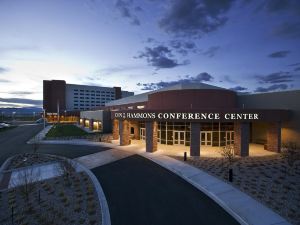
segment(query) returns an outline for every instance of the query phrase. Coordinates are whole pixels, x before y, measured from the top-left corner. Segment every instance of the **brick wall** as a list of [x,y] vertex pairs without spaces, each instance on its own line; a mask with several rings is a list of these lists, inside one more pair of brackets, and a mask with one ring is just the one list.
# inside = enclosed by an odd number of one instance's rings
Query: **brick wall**
[[130,143],[130,138],[129,133],[130,135],[129,126],[129,122],[127,120],[123,120],[119,122],[120,139],[120,145],[122,146],[129,145]]
[[249,156],[249,144],[250,132],[250,128],[249,123],[245,123],[235,122],[234,125],[234,152],[235,154],[243,157],[245,156]]
[[280,152],[281,146],[281,124],[278,122],[268,123],[267,134],[267,150],[269,151],[276,152]]
[[146,122],[145,127],[146,125],[146,152],[153,152],[157,151],[157,133],[158,127],[157,122]]

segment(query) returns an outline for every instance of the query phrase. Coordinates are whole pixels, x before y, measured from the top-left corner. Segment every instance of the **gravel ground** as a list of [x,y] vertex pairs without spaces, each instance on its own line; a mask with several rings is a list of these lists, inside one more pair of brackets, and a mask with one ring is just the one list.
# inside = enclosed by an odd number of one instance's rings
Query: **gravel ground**
[[[237,158],[233,166],[233,185],[269,207],[293,224],[300,225],[300,163],[296,164],[293,170],[289,168],[284,160],[278,155],[273,156]],[[228,167],[226,162],[221,158],[215,158],[201,157],[199,158],[188,158],[187,163],[204,170],[213,175],[226,181],[228,176]],[[169,156],[182,161],[183,157]]]
[[[37,225],[51,225],[55,224],[64,225],[78,225],[82,224],[87,225],[101,225],[101,210],[97,194],[93,183],[89,177],[85,172],[75,172],[71,166],[68,170],[62,170],[62,176],[40,181],[33,174],[29,172],[21,178],[26,185],[24,185],[0,191],[0,224]],[[54,156],[39,154],[27,154],[15,155],[7,169],[18,168],[56,160],[58,158]],[[66,176],[66,171],[71,175]],[[25,155],[27,160],[23,161]]]

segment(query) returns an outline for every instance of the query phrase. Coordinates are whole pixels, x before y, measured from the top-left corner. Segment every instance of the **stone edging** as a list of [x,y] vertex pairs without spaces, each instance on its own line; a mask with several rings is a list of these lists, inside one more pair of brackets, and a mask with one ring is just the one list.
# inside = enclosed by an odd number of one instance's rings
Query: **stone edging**
[[94,186],[96,190],[101,208],[102,221],[102,225],[111,225],[111,221],[110,216],[109,209],[106,198],[100,183],[99,181],[93,173],[87,168],[86,167],[75,160],[71,160],[76,163],[76,165],[88,174],[94,184]]
[[141,156],[146,158],[168,170],[177,175],[196,188],[201,191],[206,195],[209,197],[221,207],[234,218],[241,224],[244,225],[251,225],[247,222],[233,210],[224,202],[220,199],[214,194],[203,187],[194,182],[190,179],[182,174],[181,173],[170,166],[160,163],[154,158],[156,157],[149,157],[149,155],[148,155],[144,153],[138,155],[142,155]]
[[[101,222],[102,222],[101,225],[111,225],[111,221],[110,216],[109,209],[106,198],[100,183],[93,173],[87,168],[83,165],[75,160],[67,158],[60,156],[55,155],[58,158],[70,161],[75,163],[76,167],[76,169],[80,169],[85,172],[87,173],[87,174],[91,179],[93,183],[97,193],[100,206],[102,219]],[[2,180],[4,172],[6,172],[5,169],[9,164],[14,156],[11,156],[3,163],[0,169],[0,181]],[[45,155],[49,155],[54,156],[50,154],[43,154]]]

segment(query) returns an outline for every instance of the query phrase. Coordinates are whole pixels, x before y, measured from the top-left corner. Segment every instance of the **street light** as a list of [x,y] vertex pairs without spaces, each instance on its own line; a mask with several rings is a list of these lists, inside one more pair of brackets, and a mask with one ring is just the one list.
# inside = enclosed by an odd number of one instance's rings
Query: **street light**
[[44,129],[46,126],[46,120],[45,122],[46,118],[45,113],[45,109],[43,109],[43,117]]
[[4,122],[4,112],[3,111],[1,112],[2,116],[2,122]]

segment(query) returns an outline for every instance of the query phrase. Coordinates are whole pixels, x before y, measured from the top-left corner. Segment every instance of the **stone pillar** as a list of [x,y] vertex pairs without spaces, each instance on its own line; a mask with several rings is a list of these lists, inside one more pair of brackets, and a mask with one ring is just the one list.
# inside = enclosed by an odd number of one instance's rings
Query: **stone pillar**
[[119,124],[120,140],[120,144],[121,146],[125,146],[130,144],[130,139],[129,122],[126,120],[121,120],[120,122],[119,120]]
[[243,157],[248,156],[249,156],[249,146],[250,128],[249,123],[239,122],[235,122],[234,125],[234,152],[235,154]]
[[113,140],[118,140],[119,138],[119,121],[117,119],[113,119],[112,124],[112,130]]
[[191,127],[190,142],[190,156],[200,156],[200,149],[201,145],[200,140],[201,124],[199,123],[191,123]]
[[280,152],[281,148],[281,123],[279,122],[273,122],[268,124],[267,135],[267,150],[269,151],[276,152]]
[[146,152],[153,152],[157,151],[157,134],[158,126],[156,121],[152,122],[152,121],[145,123],[146,133]]
[[139,124],[138,121],[132,121],[131,123],[130,121],[130,126],[134,128],[134,139],[139,140],[140,138],[139,128]]
[[93,119],[89,119],[89,130],[93,131],[93,124],[94,120]]
[[82,120],[82,121],[80,125],[83,127],[85,126],[85,118],[81,118]]

